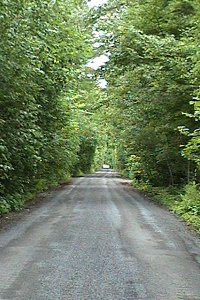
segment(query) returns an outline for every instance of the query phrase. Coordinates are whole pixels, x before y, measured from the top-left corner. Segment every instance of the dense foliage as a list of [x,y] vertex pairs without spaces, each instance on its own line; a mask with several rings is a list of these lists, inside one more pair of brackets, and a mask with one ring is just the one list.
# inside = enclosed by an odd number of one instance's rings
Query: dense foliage
[[[92,17],[98,30],[102,30],[101,35],[97,37],[98,51],[108,53],[110,59],[107,65],[101,69],[100,75],[104,75],[108,83],[109,118],[107,113],[106,121],[110,118],[112,137],[116,150],[115,156],[116,160],[116,167],[124,173],[143,185],[166,187],[173,185],[183,185],[195,180],[199,183],[200,149],[199,120],[200,122],[199,58],[200,6],[199,1],[193,0],[184,1],[176,0],[165,1],[161,0],[130,1],[130,2],[113,0],[99,9]],[[194,206],[199,208],[199,197],[196,197]],[[197,184],[194,190],[199,193]],[[185,201],[180,211],[183,212]],[[199,214],[199,210],[195,210],[195,214]],[[187,189],[190,185],[186,189],[186,198],[188,198]],[[194,211],[192,207],[190,212]]]
[[[0,27],[1,36],[0,45],[0,66],[1,70],[0,79],[0,171],[0,194],[1,198],[0,207],[0,212],[4,212],[21,207],[26,198],[30,197],[30,192],[38,191],[66,178],[71,174],[75,172],[75,165],[79,164],[76,170],[89,171],[92,161],[85,162],[85,154],[83,148],[90,153],[94,151],[93,139],[94,133],[86,128],[82,128],[81,119],[82,115],[78,113],[81,96],[79,85],[84,79],[85,75],[84,66],[91,55],[91,49],[89,45],[89,36],[85,29],[84,18],[85,9],[81,1],[76,0],[68,2],[60,0],[56,1],[42,0],[44,1],[2,0],[0,4],[0,16],[1,20]],[[87,116],[83,116],[86,124]]]
[[[117,22],[113,21],[106,30],[110,30],[110,37],[106,44],[111,54],[110,59],[105,71],[105,75],[109,85],[108,97],[113,113],[112,121],[115,134],[119,144],[118,151],[119,162],[122,169],[135,168],[135,164],[141,167],[138,171],[138,176],[154,185],[163,185],[184,183],[196,174],[196,164],[190,163],[184,158],[192,151],[191,157],[195,150],[191,150],[190,141],[187,148],[183,152],[180,146],[186,144],[189,140],[188,136],[181,133],[185,127],[197,133],[194,119],[186,116],[193,113],[193,108],[190,104],[197,90],[197,79],[194,70],[196,66],[198,47],[196,32],[198,31],[197,22],[198,5],[193,1],[137,1],[114,11],[118,15]],[[197,144],[196,135],[192,140],[193,147]],[[195,160],[194,154],[190,161]]]
[[[0,4],[0,30],[1,34],[0,47],[0,109],[1,113],[0,120],[0,213],[21,207],[24,201],[33,194],[70,176],[88,172],[104,163],[108,163],[133,179],[135,183],[145,188],[159,189],[158,196],[166,201],[173,210],[189,219],[194,215],[193,223],[199,224],[200,137],[199,123],[200,119],[200,92],[199,83],[200,65],[199,60],[200,5],[198,0],[156,0],[133,1],[113,0],[89,13],[84,1],[76,0],[68,2],[61,0],[54,1],[46,0],[42,1],[2,0]],[[109,62],[96,73],[87,67],[88,59],[103,53],[109,55]],[[171,186],[186,186],[180,199],[181,205],[176,205],[174,189],[169,197]],[[103,77],[108,81],[108,88],[101,91],[95,83]],[[95,51],[90,48],[93,42]],[[92,31],[96,40],[92,39]]]

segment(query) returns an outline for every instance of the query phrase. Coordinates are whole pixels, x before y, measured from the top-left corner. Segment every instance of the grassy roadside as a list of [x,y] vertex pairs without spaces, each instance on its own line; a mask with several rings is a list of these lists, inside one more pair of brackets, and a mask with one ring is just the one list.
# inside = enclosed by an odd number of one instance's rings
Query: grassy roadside
[[133,180],[133,186],[138,189],[147,193],[153,200],[162,205],[166,207],[171,211],[178,215],[178,216],[189,224],[193,226],[196,230],[200,232],[200,192],[199,187],[195,182],[190,183],[184,187],[179,187],[173,186],[162,188],[164,187],[153,187],[147,184],[137,182],[137,181]]

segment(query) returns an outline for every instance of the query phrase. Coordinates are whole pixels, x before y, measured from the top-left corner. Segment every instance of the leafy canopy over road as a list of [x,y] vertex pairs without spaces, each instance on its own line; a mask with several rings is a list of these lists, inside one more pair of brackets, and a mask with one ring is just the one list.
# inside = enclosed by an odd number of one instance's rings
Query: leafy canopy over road
[[[105,162],[127,174],[138,183],[156,186],[183,185],[193,181],[197,182],[186,188],[186,194],[194,193],[194,203],[184,198],[185,206],[180,213],[190,212],[199,219],[200,203],[198,188],[200,161],[200,139],[199,134],[200,102],[199,75],[200,67],[199,46],[200,6],[199,1],[161,0],[129,1],[111,0],[101,7],[89,10],[84,1],[73,0],[68,3],[62,0],[54,1],[45,1],[2,0],[0,6],[0,15],[1,19],[0,64],[1,69],[0,80],[0,135],[1,179],[0,188],[1,198],[0,209],[1,213],[20,208],[26,199],[32,197],[33,193],[44,189],[70,176],[88,172]],[[109,62],[96,72],[87,67],[88,59],[109,52]],[[95,85],[98,78],[106,78],[109,88],[102,90]],[[92,38],[93,31],[99,32]]]
[[187,213],[191,213],[194,217],[194,222],[200,229],[200,197],[198,187],[193,181],[199,182],[200,154],[200,137],[199,133],[200,109],[200,90],[199,85],[200,63],[199,55],[200,9],[199,1],[193,0],[186,1],[172,0],[151,0],[139,1],[112,1],[96,10],[90,19],[94,21],[96,30],[104,32],[96,40],[99,46],[98,51],[109,53],[109,62],[101,68],[100,75],[105,77],[108,83],[107,99],[106,120],[111,127],[112,146],[115,150],[115,163],[117,168],[134,179],[135,183],[143,187],[156,186],[163,187],[190,184],[186,188],[186,193],[183,199],[184,205],[177,209],[179,213],[186,214],[186,219],[190,218]]
[[0,109],[1,113],[0,124],[0,157],[1,179],[0,190],[1,196],[0,211],[5,212],[21,206],[25,199],[21,195],[32,196],[27,193],[41,190],[80,171],[85,172],[89,171],[95,147],[95,128],[89,126],[88,115],[79,110],[84,96],[87,92],[87,102],[97,87],[89,87],[85,73],[85,64],[92,55],[92,50],[90,46],[90,29],[86,30],[84,18],[87,9],[81,1],[44,1],[2,0],[0,6],[0,30],[1,34],[0,49],[0,66],[1,70],[0,79]]

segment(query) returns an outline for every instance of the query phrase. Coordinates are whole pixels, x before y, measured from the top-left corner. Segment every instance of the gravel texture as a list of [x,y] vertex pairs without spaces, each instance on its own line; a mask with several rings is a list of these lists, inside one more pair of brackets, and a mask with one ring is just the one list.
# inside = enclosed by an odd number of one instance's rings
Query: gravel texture
[[174,300],[178,299],[191,300],[200,300],[200,242],[199,237],[192,234],[183,222],[164,209],[145,199],[126,184],[126,180],[121,178],[114,172],[109,170],[98,172],[93,175],[73,180],[72,185],[64,187],[49,196],[49,200],[32,210],[12,226],[0,233],[0,299],[5,300],[11,299],[22,300],[65,300],[128,300],[132,299],[143,300]]

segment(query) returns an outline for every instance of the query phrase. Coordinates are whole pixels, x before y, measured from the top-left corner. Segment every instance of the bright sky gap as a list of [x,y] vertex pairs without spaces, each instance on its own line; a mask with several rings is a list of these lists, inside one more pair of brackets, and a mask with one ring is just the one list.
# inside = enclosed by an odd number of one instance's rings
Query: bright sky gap
[[103,5],[103,4],[107,3],[107,0],[90,0],[92,1],[88,1],[88,5],[90,9],[91,8]]

